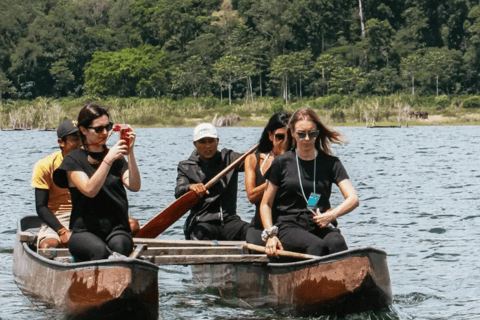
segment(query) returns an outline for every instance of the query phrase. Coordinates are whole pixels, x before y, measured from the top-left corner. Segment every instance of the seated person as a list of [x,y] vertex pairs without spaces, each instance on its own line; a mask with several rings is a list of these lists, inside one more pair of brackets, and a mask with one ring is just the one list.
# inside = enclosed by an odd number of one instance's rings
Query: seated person
[[[110,116],[106,108],[93,103],[88,103],[81,110],[78,117],[78,124],[82,147],[73,151],[67,155],[59,168],[54,171],[53,179],[57,186],[69,188],[72,199],[72,211],[70,225],[72,232],[69,244],[69,250],[79,261],[87,261],[105,259],[115,252],[127,256],[133,251],[133,242],[128,214],[128,201],[125,187],[134,192],[139,191],[141,186],[141,180],[134,152],[136,134],[133,130],[127,133],[125,139],[120,139],[111,149],[107,149],[106,142],[113,125],[110,121]],[[123,158],[128,155],[128,162]]]
[[[352,211],[359,205],[358,196],[341,161],[333,155],[330,149],[330,143],[341,143],[340,134],[324,125],[314,111],[306,107],[293,113],[289,121],[287,133],[287,142],[291,141],[294,148],[275,158],[270,168],[265,175],[267,182],[260,208],[260,213],[264,229],[261,237],[266,243],[266,253],[270,256],[277,256],[277,250],[282,249],[321,256],[343,251],[348,249],[344,238],[338,229],[329,225],[336,219]],[[331,208],[330,201],[331,190],[334,183],[338,186],[345,200],[338,207]],[[272,207],[276,208],[277,222],[273,226],[272,213]]]
[[261,235],[263,228],[259,212],[259,207],[264,193],[265,185],[265,179],[264,175],[269,168],[275,157],[282,154],[289,149],[286,143],[286,128],[290,114],[282,111],[274,114],[270,119],[261,136],[259,143],[259,147],[255,153],[248,156],[245,161],[245,187],[249,201],[255,205],[255,214],[251,222],[251,227],[247,230],[246,242],[262,246],[266,243],[261,239]]
[[80,144],[80,138],[78,132],[78,128],[74,119],[65,119],[57,128],[58,144],[61,150],[50,155],[36,163],[34,168],[31,186],[35,188],[35,200],[37,213],[44,222],[41,227],[38,235],[37,248],[48,248],[67,247],[71,233],[69,226],[70,216],[72,207],[70,194],[68,188],[59,188],[53,182],[53,171],[60,166],[64,158],[69,152],[78,148]]
[[204,240],[245,240],[247,230],[250,224],[241,220],[236,212],[237,204],[238,172],[243,170],[243,164],[231,171],[223,178],[208,190],[205,188],[205,184],[242,155],[229,149],[218,150],[219,139],[215,127],[207,122],[199,125],[194,129],[193,142],[195,149],[188,160],[181,161],[178,166],[177,183],[174,196],[178,198],[189,191],[193,191],[201,198],[191,210],[184,226],[185,239]]

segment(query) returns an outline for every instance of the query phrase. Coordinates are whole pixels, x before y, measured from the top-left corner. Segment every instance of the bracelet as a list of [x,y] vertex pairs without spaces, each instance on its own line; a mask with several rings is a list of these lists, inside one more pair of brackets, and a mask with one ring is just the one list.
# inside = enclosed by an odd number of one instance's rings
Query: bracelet
[[269,228],[263,230],[261,236],[262,240],[265,242],[270,238],[274,236],[277,236],[278,232],[278,228],[277,226],[273,226]]
[[111,163],[107,162],[104,158],[103,162],[104,162],[109,166],[111,167]]

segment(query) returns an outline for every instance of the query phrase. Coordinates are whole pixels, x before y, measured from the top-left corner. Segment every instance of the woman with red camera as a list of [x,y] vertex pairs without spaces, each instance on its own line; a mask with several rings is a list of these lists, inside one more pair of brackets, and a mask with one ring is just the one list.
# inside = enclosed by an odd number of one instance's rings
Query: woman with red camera
[[[54,173],[54,182],[61,187],[69,187],[72,199],[72,210],[70,222],[72,233],[69,244],[69,249],[73,256],[82,261],[98,260],[107,258],[115,252],[124,255],[129,255],[133,248],[133,242],[128,214],[128,201],[125,187],[132,191],[139,191],[141,186],[141,179],[134,152],[136,134],[133,130],[126,132],[129,144],[122,138],[110,149],[106,148],[106,143],[113,126],[107,109],[94,103],[88,103],[81,110],[78,117],[78,125],[83,147],[68,154],[61,165]],[[128,162],[124,159],[128,155]]]

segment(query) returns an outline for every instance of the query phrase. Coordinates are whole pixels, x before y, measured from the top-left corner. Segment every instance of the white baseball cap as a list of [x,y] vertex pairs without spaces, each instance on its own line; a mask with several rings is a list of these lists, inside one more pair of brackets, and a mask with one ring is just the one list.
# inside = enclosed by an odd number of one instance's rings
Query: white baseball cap
[[197,126],[194,130],[193,136],[193,140],[194,142],[206,137],[217,138],[218,138],[217,132],[215,128],[212,124],[208,123],[202,123]]

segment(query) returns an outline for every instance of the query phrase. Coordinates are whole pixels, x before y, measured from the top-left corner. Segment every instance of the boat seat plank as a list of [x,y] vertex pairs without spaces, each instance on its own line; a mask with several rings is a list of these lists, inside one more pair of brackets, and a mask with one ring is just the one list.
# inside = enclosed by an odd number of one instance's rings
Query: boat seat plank
[[143,251],[141,255],[150,256],[178,255],[227,255],[236,254],[236,255],[245,253],[241,246],[223,246],[219,247],[159,247],[149,248]]
[[47,249],[38,249],[37,252],[40,255],[48,259],[53,259],[59,257],[71,256],[70,252],[69,252],[68,248],[49,248]]
[[36,238],[36,234],[32,232],[28,231],[20,231],[19,233],[18,231],[19,237],[19,241],[27,243],[32,244],[35,242]]
[[149,247],[207,247],[230,246],[240,246],[246,242],[242,241],[219,241],[215,240],[211,241],[184,240],[164,240],[160,239],[138,238],[134,238],[134,244],[145,244]]
[[188,265],[204,264],[241,263],[268,263],[270,262],[267,256],[263,254],[249,254],[241,255],[235,254],[237,255],[180,255],[158,256],[140,256],[144,260],[149,261],[159,266],[162,265]]
[[71,256],[62,256],[60,257],[56,257],[52,260],[59,262],[68,263],[73,263],[74,261],[73,257]]

